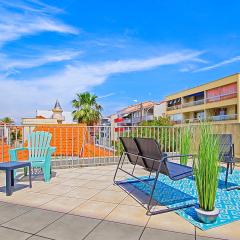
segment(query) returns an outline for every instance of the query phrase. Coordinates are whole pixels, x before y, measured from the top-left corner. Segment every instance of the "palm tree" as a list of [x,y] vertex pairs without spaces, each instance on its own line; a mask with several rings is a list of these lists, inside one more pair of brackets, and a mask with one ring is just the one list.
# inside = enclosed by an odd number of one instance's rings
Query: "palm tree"
[[1,119],[2,122],[7,124],[11,124],[15,122],[9,117],[3,117],[5,118]]
[[77,120],[79,124],[80,123],[84,123],[88,125],[89,126],[98,123],[101,117],[101,113],[102,109],[101,105],[98,104],[96,100],[97,100],[97,96],[88,92],[83,92],[85,93],[80,93],[76,94],[76,98],[72,101],[72,106],[77,110],[75,110],[72,112],[74,120]]

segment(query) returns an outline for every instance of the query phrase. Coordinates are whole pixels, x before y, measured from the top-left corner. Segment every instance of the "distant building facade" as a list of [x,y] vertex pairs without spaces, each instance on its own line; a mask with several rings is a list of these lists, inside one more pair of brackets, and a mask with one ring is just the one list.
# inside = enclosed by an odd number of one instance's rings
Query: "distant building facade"
[[177,124],[186,123],[197,123],[203,120],[214,122],[229,123],[240,123],[240,74],[237,73],[233,75],[222,78],[199,86],[172,94],[166,97],[167,107],[166,111],[166,115],[170,117],[171,120]]
[[157,102],[150,101],[146,101],[141,103],[132,105],[125,108],[110,116],[111,121],[111,125],[116,127],[117,126],[135,126],[144,121],[149,121],[159,117],[165,116],[166,110],[166,103],[165,101]]

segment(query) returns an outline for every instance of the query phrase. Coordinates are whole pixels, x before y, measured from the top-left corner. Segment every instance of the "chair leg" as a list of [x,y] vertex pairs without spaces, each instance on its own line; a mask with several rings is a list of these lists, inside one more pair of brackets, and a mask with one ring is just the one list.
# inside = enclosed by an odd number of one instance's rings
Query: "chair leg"
[[24,167],[24,176],[27,176],[28,168],[26,167]]
[[29,168],[29,187],[32,188],[32,170],[30,165]]
[[115,181],[119,167],[122,160],[123,156],[125,157],[125,155],[126,154],[122,153],[119,160],[115,173],[113,179],[114,184],[115,182]]
[[232,175],[233,171],[233,163],[231,163],[230,172]]
[[51,177],[50,170],[50,166],[46,165],[45,165],[42,170],[43,170],[44,178],[45,182],[49,182]]
[[227,186],[228,177],[229,171],[229,167],[230,163],[227,163],[227,166],[225,180],[225,186]]
[[13,174],[14,180],[16,178],[17,174],[17,170],[13,170]]
[[153,196],[157,182],[159,174],[159,172],[157,172],[155,177],[154,184],[153,184],[149,200],[147,206],[147,214],[146,212],[147,215],[151,214],[151,207],[152,209],[151,205],[153,198]]

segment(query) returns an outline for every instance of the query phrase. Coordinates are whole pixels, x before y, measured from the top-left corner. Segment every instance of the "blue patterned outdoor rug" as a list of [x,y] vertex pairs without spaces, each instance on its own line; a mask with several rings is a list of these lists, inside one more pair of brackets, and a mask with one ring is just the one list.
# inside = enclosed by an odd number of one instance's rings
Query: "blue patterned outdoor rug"
[[[195,211],[193,207],[177,210],[175,212],[197,227],[203,230],[207,230],[216,227],[233,222],[234,221],[240,220],[240,190],[226,191],[224,182],[225,176],[225,171],[223,168],[220,173],[220,177],[216,200],[216,207],[221,211],[216,222],[211,224],[205,224],[199,221],[196,215]],[[187,178],[177,181],[172,181],[166,176],[160,174],[153,197],[160,205],[164,205],[170,208],[195,203],[196,205],[198,201],[197,194],[194,179],[191,177]],[[240,171],[234,170],[233,175],[230,174],[228,180],[228,187],[240,185]],[[138,181],[132,181],[128,178],[127,182],[132,184],[132,185],[148,195],[150,194],[150,188],[146,185]],[[153,181],[149,181],[150,184],[153,184]],[[120,184],[127,183],[125,182]]]

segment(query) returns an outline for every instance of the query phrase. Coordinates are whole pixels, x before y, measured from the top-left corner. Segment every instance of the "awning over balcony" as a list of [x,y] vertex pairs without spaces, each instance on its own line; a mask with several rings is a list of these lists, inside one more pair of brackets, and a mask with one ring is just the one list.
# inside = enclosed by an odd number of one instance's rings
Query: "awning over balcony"
[[179,104],[181,104],[181,98],[176,98],[178,99],[175,99],[168,101],[168,107],[173,106]]
[[204,96],[204,92],[202,91],[203,92],[199,92],[189,95],[188,95],[183,98],[195,97],[200,96]]
[[121,117],[114,119],[114,122],[117,123],[123,122],[123,118],[119,118]]

